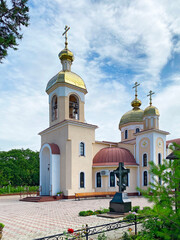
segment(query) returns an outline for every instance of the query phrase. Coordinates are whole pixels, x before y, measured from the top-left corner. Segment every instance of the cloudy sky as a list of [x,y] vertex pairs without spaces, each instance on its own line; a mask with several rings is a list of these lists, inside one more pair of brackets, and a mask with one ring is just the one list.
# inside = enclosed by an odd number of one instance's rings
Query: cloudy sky
[[62,35],[65,24],[71,28],[68,34],[69,49],[75,54],[72,70],[83,78],[89,91],[86,96],[85,113],[86,122],[99,125],[96,135],[96,140],[120,141],[120,133],[118,129],[119,120],[123,114],[132,109],[130,104],[134,97],[133,83],[137,81],[141,84],[138,90],[138,97],[142,102],[142,109],[148,106],[149,102],[147,95],[150,89],[154,91],[153,104],[160,110],[160,129],[171,132],[167,139],[180,138],[180,5],[180,0],[173,1],[167,0],[118,0],[52,0],[29,0],[30,14],[30,24],[28,28],[23,29],[23,39],[19,44],[18,51],[9,50],[8,56],[0,66],[0,150],[8,150],[14,148],[29,148],[35,150],[40,150],[40,137],[36,134],[48,127],[48,96],[45,92],[46,84],[62,67],[57,55],[64,47],[64,39]]

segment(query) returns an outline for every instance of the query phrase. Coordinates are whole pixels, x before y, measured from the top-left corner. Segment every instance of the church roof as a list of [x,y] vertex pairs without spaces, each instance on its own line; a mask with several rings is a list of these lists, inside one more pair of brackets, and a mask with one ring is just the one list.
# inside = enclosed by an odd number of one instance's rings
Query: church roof
[[160,116],[159,111],[157,108],[151,105],[152,106],[148,106],[144,111],[144,117],[147,116]]
[[47,91],[53,86],[57,83],[66,83],[83,89],[87,91],[86,86],[82,78],[78,75],[70,71],[60,71],[60,72],[56,74],[53,78],[50,79],[47,85],[46,90]]
[[121,128],[121,126],[128,123],[139,122],[143,122],[143,119],[144,111],[138,108],[138,109],[136,108],[134,109],[133,109],[129,111],[122,116],[119,124],[119,128]]
[[60,150],[57,144],[51,143],[49,144],[51,148],[52,154],[60,154]]
[[94,157],[93,160],[93,166],[111,166],[118,165],[119,162],[123,162],[126,165],[137,165],[136,161],[134,158],[134,157],[130,151],[124,148],[114,147],[109,147],[101,149]]
[[176,138],[178,139],[174,139],[166,141],[166,147],[167,149],[170,143],[174,143],[174,142],[179,145],[180,145],[180,138]]

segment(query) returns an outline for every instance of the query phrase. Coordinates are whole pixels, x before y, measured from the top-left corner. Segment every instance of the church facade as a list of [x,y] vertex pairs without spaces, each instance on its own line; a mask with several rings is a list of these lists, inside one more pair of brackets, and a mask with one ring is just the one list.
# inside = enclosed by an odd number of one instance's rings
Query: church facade
[[127,179],[127,184],[126,193],[133,195],[138,194],[136,188],[139,187],[143,189],[147,188],[149,183],[152,179],[149,173],[149,162],[152,161],[157,164],[161,164],[167,153],[167,146],[170,142],[166,142],[166,137],[169,133],[159,129],[159,112],[157,108],[153,106],[151,97],[153,93],[150,90],[150,104],[144,111],[140,108],[141,102],[137,97],[137,90],[138,84],[135,82],[135,99],[131,102],[132,109],[122,116],[119,125],[119,129],[121,132],[121,142],[95,141],[95,135],[96,125],[89,124],[85,122],[84,114],[85,96],[87,92],[86,86],[82,78],[75,73],[71,71],[71,66],[74,59],[73,53],[67,48],[67,28],[65,28],[65,48],[58,54],[62,65],[62,70],[53,77],[47,84],[46,91],[49,97],[49,127],[38,134],[41,136],[40,163],[40,195],[56,195],[61,190],[66,198],[74,197],[75,193],[86,192],[113,192],[118,190],[116,178],[113,172],[118,166],[119,162],[123,162],[126,168],[131,169]]

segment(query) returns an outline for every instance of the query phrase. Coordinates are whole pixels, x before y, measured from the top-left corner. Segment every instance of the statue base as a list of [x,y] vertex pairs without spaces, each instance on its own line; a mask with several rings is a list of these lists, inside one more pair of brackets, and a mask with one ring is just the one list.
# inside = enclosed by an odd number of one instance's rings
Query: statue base
[[131,211],[131,203],[130,198],[129,200],[126,193],[121,193],[117,192],[114,196],[112,200],[110,202],[110,212],[125,213]]

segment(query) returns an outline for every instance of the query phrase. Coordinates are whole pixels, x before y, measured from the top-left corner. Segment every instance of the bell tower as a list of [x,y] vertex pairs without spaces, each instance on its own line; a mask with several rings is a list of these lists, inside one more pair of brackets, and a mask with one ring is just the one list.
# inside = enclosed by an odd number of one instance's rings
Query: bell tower
[[49,96],[49,125],[52,126],[58,123],[69,119],[75,121],[84,122],[84,113],[85,95],[87,91],[85,84],[82,78],[78,75],[71,71],[71,66],[74,60],[74,56],[72,52],[68,48],[67,33],[71,27],[65,26],[65,32],[61,35],[65,36],[65,47],[58,55],[62,65],[62,70],[53,77],[49,81],[46,88],[46,91]]

